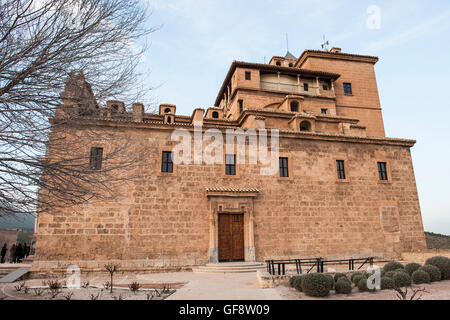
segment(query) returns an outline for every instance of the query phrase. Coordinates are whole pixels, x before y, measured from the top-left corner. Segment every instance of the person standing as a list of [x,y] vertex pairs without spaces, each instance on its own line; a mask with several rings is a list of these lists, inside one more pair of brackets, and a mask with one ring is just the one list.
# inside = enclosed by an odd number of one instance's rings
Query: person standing
[[28,247],[26,241],[23,246],[23,253],[22,255],[24,260],[25,259],[27,258],[27,253]]
[[23,248],[21,243],[19,243],[16,247],[16,254],[15,252],[16,259],[16,263],[20,263],[22,258]]
[[13,244],[10,249],[9,258],[10,256],[10,263],[15,263],[16,259],[16,246],[17,245]]
[[1,253],[1,263],[4,263],[5,262],[5,258],[7,250],[7,244],[6,242],[2,248]]

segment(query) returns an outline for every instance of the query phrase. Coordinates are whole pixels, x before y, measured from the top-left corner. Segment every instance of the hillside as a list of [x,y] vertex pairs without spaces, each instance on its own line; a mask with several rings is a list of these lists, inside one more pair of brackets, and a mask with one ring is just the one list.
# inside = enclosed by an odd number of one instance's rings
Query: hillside
[[450,249],[450,236],[446,235],[438,234],[430,232],[425,232],[427,245],[428,249]]

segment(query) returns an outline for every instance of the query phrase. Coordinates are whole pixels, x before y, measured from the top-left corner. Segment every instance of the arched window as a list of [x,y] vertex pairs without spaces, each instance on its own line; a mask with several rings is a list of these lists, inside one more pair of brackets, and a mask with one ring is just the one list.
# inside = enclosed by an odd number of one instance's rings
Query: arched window
[[112,107],[112,111],[113,113],[117,113],[118,111],[118,105],[117,104],[113,104]]
[[276,64],[277,66],[281,66],[281,62],[279,61],[277,61]]
[[169,123],[170,125],[171,121],[171,117],[167,117],[167,123]]
[[293,63],[289,63],[289,67],[293,67]]
[[212,112],[212,118],[219,118],[219,113],[217,111],[213,111],[215,112]]
[[164,111],[165,114],[166,112],[166,114],[171,112],[171,109],[170,108],[166,108]]
[[296,101],[292,101],[290,104],[290,110],[293,112],[298,112],[299,108],[299,103]]
[[300,124],[300,131],[311,131],[311,125],[309,121],[302,121]]

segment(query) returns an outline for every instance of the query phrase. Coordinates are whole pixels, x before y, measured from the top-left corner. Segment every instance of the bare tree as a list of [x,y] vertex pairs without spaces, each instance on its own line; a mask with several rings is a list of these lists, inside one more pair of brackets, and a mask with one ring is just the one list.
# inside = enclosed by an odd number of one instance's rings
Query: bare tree
[[[142,153],[133,158],[132,152],[128,152],[129,144],[113,130],[102,130],[86,121],[79,121],[81,117],[92,119],[102,117],[102,106],[107,98],[119,99],[129,103],[145,97],[151,88],[146,86],[143,81],[145,74],[137,70],[146,48],[146,36],[157,29],[146,26],[148,16],[146,7],[138,0],[1,0],[0,5],[0,216],[35,212],[38,200],[42,208],[54,208],[80,204],[86,201],[103,196],[113,197],[111,185],[132,176],[117,174],[118,169],[138,163]],[[95,173],[89,165],[89,147],[86,141],[109,141],[102,158],[108,165]]]

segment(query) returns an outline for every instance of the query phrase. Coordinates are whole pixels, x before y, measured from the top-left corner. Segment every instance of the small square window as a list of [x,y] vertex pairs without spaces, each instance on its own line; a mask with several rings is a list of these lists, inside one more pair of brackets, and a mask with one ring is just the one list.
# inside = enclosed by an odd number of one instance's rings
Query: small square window
[[327,114],[327,109],[323,108],[321,110],[322,115],[323,114]]
[[338,160],[336,161],[337,173],[338,179],[343,180],[347,179],[346,178],[345,171],[344,160]]
[[344,93],[347,95],[352,95],[352,87],[351,83],[345,83],[343,84],[344,88]]
[[235,156],[234,154],[231,155],[226,153],[225,166],[226,175],[236,175],[236,171]]
[[161,172],[169,173],[173,173],[173,153],[168,151],[163,151],[162,154],[162,163]]
[[101,170],[102,166],[102,160],[103,152],[103,148],[95,147],[91,147],[90,154],[90,168],[93,170]]
[[251,80],[251,72],[247,71],[245,73],[245,80]]
[[288,158],[284,157],[280,157],[279,160],[279,165],[280,177],[289,177],[288,166]]
[[308,83],[304,83],[303,85],[304,91],[309,91],[309,87]]
[[383,181],[387,181],[388,179],[387,170],[387,166],[386,162],[378,162],[378,168],[379,180]]

